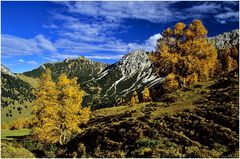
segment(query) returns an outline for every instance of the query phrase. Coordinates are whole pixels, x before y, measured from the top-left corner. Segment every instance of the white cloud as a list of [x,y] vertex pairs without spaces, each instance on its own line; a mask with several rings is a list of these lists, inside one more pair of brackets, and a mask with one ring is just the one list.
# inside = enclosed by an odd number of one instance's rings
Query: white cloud
[[45,24],[44,23],[43,28],[50,29],[58,29],[58,26],[54,24]]
[[55,13],[53,16],[54,21],[59,22],[60,22],[60,25],[58,31],[57,29],[58,34],[60,37],[69,39],[75,41],[94,42],[103,42],[111,39],[111,34],[113,34],[116,30],[117,29],[121,28],[121,24],[114,22],[110,22],[98,20],[94,20],[82,21],[72,16],[67,16],[59,13]]
[[121,2],[114,2],[108,1],[106,2],[86,2],[64,3],[60,3],[68,7],[69,11],[69,12],[81,14],[97,18],[104,18],[108,21],[120,21],[121,19],[125,19],[129,18],[134,19],[140,19],[149,21],[154,22],[165,22],[171,20],[171,18],[169,18],[175,16],[174,12],[170,12],[170,5],[177,2],[160,2],[162,3],[156,2],[127,2],[129,1]]
[[18,62],[19,63],[24,63],[25,61],[23,59],[19,59]]
[[53,44],[52,42],[47,39],[42,35],[38,35],[35,37],[36,45],[37,43],[39,47],[45,50],[54,51],[56,51],[56,49]]
[[27,62],[28,64],[37,65],[37,62],[35,61],[29,61]]
[[239,17],[239,12],[229,11],[228,12],[222,13],[215,15],[215,17],[220,23],[225,22],[226,24],[226,21],[238,21]]
[[195,5],[191,7],[186,9],[189,12],[195,13],[195,14],[210,13],[215,13],[221,9],[221,7],[222,9],[221,4],[218,4],[209,2],[205,2],[198,5]]
[[3,57],[14,56],[30,55],[35,54],[40,54],[44,52],[44,51],[48,51],[52,52],[56,51],[56,49],[51,41],[47,39],[42,35],[38,35],[30,39],[27,39],[16,36],[6,34],[2,34],[2,55]]
[[151,36],[150,35],[149,39],[146,40],[146,46],[147,46],[152,50],[154,50],[155,46],[156,48],[156,43],[158,39],[162,38],[162,35],[159,33],[156,34]]
[[2,56],[13,56],[26,55],[30,55],[34,53],[40,53],[41,51],[37,45],[35,40],[33,39],[26,39],[11,35],[3,34],[2,35]]
[[[143,49],[147,51],[152,51],[154,50],[156,45],[156,41],[160,38],[161,38],[161,34],[159,33],[158,33],[151,36],[143,42],[141,43],[132,43],[134,42],[126,43],[116,39],[111,41],[112,40],[107,40],[103,43],[94,43],[94,44],[86,42],[77,42],[72,40],[66,39],[60,39],[56,41],[55,46],[59,49],[63,49],[65,53],[66,52],[74,54],[79,54],[88,52],[92,52],[92,53],[101,51],[102,52],[115,52],[116,54],[120,54],[129,52],[135,49]],[[99,56],[105,57],[99,53],[100,54]],[[117,58],[120,57],[119,55]],[[96,55],[95,58],[97,58]]]
[[113,2],[109,1],[99,2],[89,2],[80,1],[76,2],[63,2],[65,3],[60,2],[60,4],[64,5],[69,13],[74,13],[87,16],[96,20],[101,19],[99,20],[105,21],[111,23],[115,22],[116,23],[120,23],[126,19],[137,19],[149,21],[155,23],[163,23],[175,21],[175,22],[183,20],[188,19],[192,20],[196,18],[208,18],[209,14],[216,14],[219,12],[223,12],[229,10],[233,6],[238,6],[238,2],[193,2],[195,3],[190,2],[186,2],[186,7],[183,9],[176,7],[179,2],[175,1],[168,2],[164,1],[160,2],[154,1],[149,2],[135,1]]

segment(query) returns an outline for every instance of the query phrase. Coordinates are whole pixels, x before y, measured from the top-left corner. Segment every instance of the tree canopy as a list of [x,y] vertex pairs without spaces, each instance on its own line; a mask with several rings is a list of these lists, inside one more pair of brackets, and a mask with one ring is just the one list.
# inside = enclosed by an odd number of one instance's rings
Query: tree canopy
[[143,93],[143,100],[144,102],[148,102],[152,100],[150,94],[149,88],[147,87],[145,87]]
[[184,84],[190,84],[199,81],[208,81],[213,75],[216,68],[217,60],[217,51],[215,47],[208,41],[207,36],[208,32],[200,20],[195,20],[187,26],[184,23],[180,22],[175,25],[173,29],[169,28],[163,31],[162,35],[163,35],[162,39],[158,40],[156,53],[154,53],[151,57],[160,76],[172,76],[167,79],[176,80],[170,85],[174,85],[178,87]]
[[138,95],[136,91],[134,91],[131,98],[130,104],[133,105],[140,103],[139,102]]
[[35,139],[44,142],[52,144],[53,143],[57,143],[64,144],[70,139],[73,134],[82,132],[78,125],[85,123],[89,120],[90,114],[89,108],[82,108],[81,104],[82,102],[82,98],[84,95],[84,91],[81,90],[79,84],[77,84],[77,78],[70,79],[69,80],[65,74],[60,75],[56,83],[51,79],[51,70],[47,69],[41,76],[39,80],[40,84],[39,88],[35,92],[36,100],[33,109],[33,114],[34,118],[33,133]]

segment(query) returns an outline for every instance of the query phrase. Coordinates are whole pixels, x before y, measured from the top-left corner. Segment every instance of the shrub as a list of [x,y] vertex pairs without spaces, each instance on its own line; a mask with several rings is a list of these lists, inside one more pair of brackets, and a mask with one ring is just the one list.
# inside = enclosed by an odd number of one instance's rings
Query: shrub
[[13,143],[6,142],[2,142],[1,145],[1,157],[4,158],[35,158],[35,157],[31,152],[24,148],[20,146],[16,147],[16,145],[11,144]]

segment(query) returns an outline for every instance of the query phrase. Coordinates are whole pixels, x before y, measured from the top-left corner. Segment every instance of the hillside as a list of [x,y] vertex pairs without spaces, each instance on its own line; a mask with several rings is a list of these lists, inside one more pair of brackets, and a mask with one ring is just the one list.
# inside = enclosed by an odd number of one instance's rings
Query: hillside
[[39,157],[96,157],[116,157],[120,158],[125,157],[155,157],[159,158],[164,157],[189,157],[193,158],[198,157],[238,157],[239,134],[238,132],[239,124],[238,90],[238,79],[234,78],[229,79],[220,81],[199,83],[192,86],[181,89],[173,93],[164,95],[161,102],[143,103],[132,106],[123,106],[101,109],[93,111],[92,116],[88,124],[84,126],[85,130],[83,134],[72,139],[65,147],[53,148],[56,151],[50,153],[49,149],[39,146],[38,149],[32,145],[38,145],[35,142],[29,143],[29,138],[20,141],[26,148],[32,152],[40,152],[34,154]]
[[2,121],[7,122],[17,118],[21,116],[29,116],[29,110],[31,106],[30,102],[31,103],[34,99],[33,92],[33,88],[31,85],[24,81],[20,79],[4,66],[2,64],[1,69],[1,109]]
[[15,74],[18,78],[30,84],[33,88],[37,88],[39,86],[37,78],[30,77],[23,74]]
[[100,73],[91,80],[87,81],[88,82],[83,83],[83,87],[90,95],[86,97],[89,102],[90,100],[90,105],[97,103],[98,106],[94,107],[106,107],[107,102],[110,107],[118,102],[124,101],[129,98],[134,90],[138,90],[139,92],[143,91],[145,86],[151,88],[159,84],[163,79],[159,77],[155,74],[153,69],[152,62],[149,60],[148,55],[145,51],[141,50],[134,50],[126,55],[118,62],[107,67]]
[[[238,156],[239,133],[238,132],[239,124],[238,111],[239,113],[238,102],[238,79],[207,83],[194,84],[193,88],[187,88],[168,95],[165,98],[170,100],[170,103],[163,102],[157,103],[150,103],[140,104],[133,107],[130,106],[100,110],[93,113],[93,117],[88,126],[86,131],[81,137],[74,140],[69,145],[82,142],[86,147],[87,154],[92,157],[234,157]],[[70,149],[68,151],[75,151]]]
[[[2,96],[2,120],[5,127],[3,131],[4,146],[8,147],[14,151],[19,145],[23,154],[39,157],[92,157],[96,158],[105,157],[116,157],[120,158],[129,157],[167,158],[180,157],[239,157],[239,76],[237,68],[239,68],[238,29],[209,39],[217,48],[218,57],[215,56],[217,65],[214,79],[207,82],[194,82],[194,84],[185,85],[169,91],[163,89],[162,83],[166,77],[161,77],[155,73],[153,63],[149,58],[149,54],[141,50],[135,50],[126,55],[118,62],[111,65],[94,62],[83,57],[75,59],[67,59],[62,62],[44,64],[38,68],[22,74],[14,74],[7,68],[3,66],[1,70]],[[66,131],[66,124],[64,127],[56,122],[50,123],[46,122],[44,129],[40,126],[41,131],[46,138],[46,132],[51,132],[54,123],[57,134],[49,134],[51,143],[45,143],[46,139],[38,140],[34,135],[34,123],[21,118],[30,116],[31,108],[34,97],[32,92],[38,85],[37,79],[46,68],[51,68],[54,81],[62,73],[66,73],[68,77],[78,76],[79,81],[71,81],[64,77],[56,89],[54,82],[47,83],[45,79],[51,79],[51,73],[42,81],[42,85],[47,84],[40,93],[44,100],[40,100],[36,108],[45,107],[39,112],[45,115],[39,122],[52,120],[53,115],[57,116],[62,113],[57,120],[59,121],[66,116],[67,109],[71,119],[68,126],[72,128],[73,124],[77,129],[66,139],[64,144],[59,140]],[[129,103],[129,98],[134,90],[140,95],[146,85],[151,91],[151,95],[155,96],[152,102]],[[82,98],[77,87],[77,82],[81,84],[81,88],[86,92],[83,107],[87,105],[92,108],[91,116],[85,111],[77,111],[78,107],[73,105],[77,102],[73,100],[76,96],[82,103]],[[53,106],[49,104],[55,95]],[[61,105],[60,109],[51,109],[57,106]],[[12,121],[20,118],[21,119],[13,124]],[[164,64],[161,69],[167,69]],[[55,135],[57,140],[51,140]],[[83,131],[77,135],[76,131]],[[5,156],[9,152],[3,151]],[[87,123],[81,121],[85,119]],[[8,130],[8,128],[17,130]],[[14,152],[13,156],[17,156]]]
[[[154,70],[152,60],[151,62],[149,58],[148,53],[142,50],[134,50],[123,57],[120,61],[113,64],[109,65],[102,63],[92,61],[83,57],[75,59],[67,59],[62,62],[49,63],[45,64],[34,70],[23,73],[25,79],[27,80],[26,77],[32,77],[36,78],[43,72],[45,68],[50,68],[53,73],[53,77],[56,79],[57,76],[62,73],[66,73],[69,77],[78,76],[81,87],[85,90],[86,94],[84,101],[84,105],[91,105],[93,109],[101,108],[106,107],[111,107],[118,104],[127,102],[135,89],[138,93],[142,92],[144,87],[146,86],[152,89],[156,87],[163,81],[164,77],[160,77],[156,75]],[[220,63],[224,63],[223,59],[225,58],[226,51],[222,49],[228,48],[230,49],[234,47],[238,49],[239,41],[239,30],[234,30],[208,39],[215,45],[218,50],[219,58]],[[233,57],[236,61],[238,57]],[[225,67],[224,65],[221,67]]]
[[80,58],[72,59],[65,59],[64,61],[60,62],[47,63],[42,65],[38,68],[35,69],[31,71],[26,72],[22,73],[26,76],[27,76],[35,78],[39,77],[43,71],[47,68],[49,68],[53,73],[53,78],[56,79],[61,73],[65,73],[69,76],[67,77],[75,77],[75,76],[79,78],[79,82],[81,83],[92,78],[95,75],[102,71],[107,65],[108,64],[98,62],[94,62],[84,57],[78,57]]

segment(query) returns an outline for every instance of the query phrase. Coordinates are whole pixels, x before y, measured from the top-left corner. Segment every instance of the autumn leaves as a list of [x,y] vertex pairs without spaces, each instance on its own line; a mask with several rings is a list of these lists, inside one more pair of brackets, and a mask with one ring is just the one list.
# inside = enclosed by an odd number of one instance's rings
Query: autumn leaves
[[188,85],[200,81],[208,81],[214,74],[216,68],[217,62],[217,51],[215,47],[211,44],[209,42],[207,38],[207,31],[203,24],[200,20],[195,20],[187,26],[181,22],[177,23],[172,30],[171,28],[167,28],[163,33],[163,38],[158,41],[157,45],[157,49],[155,53],[150,56],[151,60],[153,61],[158,72],[160,76],[166,76],[165,89],[175,89],[180,87],[183,85]]
[[48,68],[42,75],[39,80],[40,86],[35,92],[36,100],[33,109],[33,120],[34,124],[33,129],[33,135],[35,139],[41,141],[45,143],[54,143],[65,144],[71,137],[74,134],[81,132],[81,130],[79,127],[80,124],[86,124],[89,119],[90,115],[90,108],[82,108],[82,99],[84,95],[84,91],[81,90],[79,84],[77,84],[77,78],[69,79],[67,78],[66,74],[62,74],[55,83],[51,77],[51,72]]

